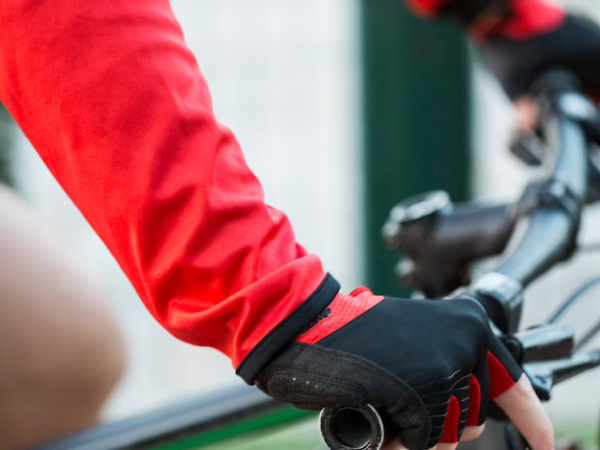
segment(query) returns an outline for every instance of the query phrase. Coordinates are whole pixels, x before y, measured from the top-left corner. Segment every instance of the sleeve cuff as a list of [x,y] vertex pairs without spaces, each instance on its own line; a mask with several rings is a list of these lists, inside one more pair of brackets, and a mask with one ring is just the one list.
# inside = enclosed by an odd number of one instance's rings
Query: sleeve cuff
[[311,322],[333,301],[340,289],[340,285],[329,273],[314,293],[292,313],[263,338],[259,343],[244,359],[239,366],[236,372],[246,383],[253,385],[259,373],[280,351],[291,343],[305,328]]

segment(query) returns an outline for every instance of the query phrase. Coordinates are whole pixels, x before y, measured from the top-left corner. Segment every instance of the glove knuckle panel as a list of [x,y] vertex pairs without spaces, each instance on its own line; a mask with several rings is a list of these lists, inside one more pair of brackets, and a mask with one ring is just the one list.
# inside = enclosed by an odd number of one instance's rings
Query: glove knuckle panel
[[451,319],[456,322],[457,325],[463,324],[464,327],[472,330],[476,330],[482,332],[486,332],[489,328],[488,322],[489,320],[487,315],[483,308],[472,300],[454,300],[451,302],[460,302],[460,306]]

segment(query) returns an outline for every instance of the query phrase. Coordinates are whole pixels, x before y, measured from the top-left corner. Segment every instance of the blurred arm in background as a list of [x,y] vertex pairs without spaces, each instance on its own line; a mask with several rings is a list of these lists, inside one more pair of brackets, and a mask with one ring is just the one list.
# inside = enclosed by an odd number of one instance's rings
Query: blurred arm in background
[[549,0],[406,0],[417,14],[427,17],[446,17],[459,21],[468,32],[470,37],[480,51],[485,63],[499,81],[516,108],[518,127],[524,130],[534,127],[537,121],[537,107],[528,96],[531,85],[546,71],[557,68],[572,70],[590,90],[600,93],[600,30],[597,25],[588,20],[568,13],[558,5]]

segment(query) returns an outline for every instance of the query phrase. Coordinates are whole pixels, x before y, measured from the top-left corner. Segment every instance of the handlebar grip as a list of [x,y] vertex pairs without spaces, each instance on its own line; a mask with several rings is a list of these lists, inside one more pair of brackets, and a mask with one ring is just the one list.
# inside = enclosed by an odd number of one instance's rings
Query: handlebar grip
[[346,407],[326,408],[321,411],[320,418],[320,429],[323,440],[330,450],[380,450],[383,444],[385,437],[385,427],[381,416],[374,407],[369,404],[364,407]]

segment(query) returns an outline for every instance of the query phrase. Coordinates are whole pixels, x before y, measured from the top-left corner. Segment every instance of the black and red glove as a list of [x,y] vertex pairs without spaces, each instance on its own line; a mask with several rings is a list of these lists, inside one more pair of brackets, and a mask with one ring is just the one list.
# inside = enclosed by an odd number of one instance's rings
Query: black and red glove
[[490,330],[487,317],[480,305],[470,300],[434,301],[403,300],[376,296],[363,287],[349,295],[338,294],[333,301],[297,338],[291,345],[257,372],[247,371],[247,365],[252,365],[252,351],[238,372],[252,383],[256,377],[258,386],[272,397],[304,409],[314,410],[342,405],[360,407],[369,404],[384,412],[398,425],[404,445],[413,450],[423,450],[439,443],[457,443],[465,427],[482,425],[486,418],[488,402],[511,388],[522,374],[521,370]]

